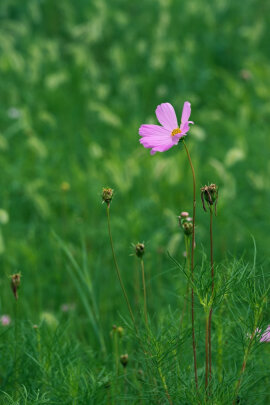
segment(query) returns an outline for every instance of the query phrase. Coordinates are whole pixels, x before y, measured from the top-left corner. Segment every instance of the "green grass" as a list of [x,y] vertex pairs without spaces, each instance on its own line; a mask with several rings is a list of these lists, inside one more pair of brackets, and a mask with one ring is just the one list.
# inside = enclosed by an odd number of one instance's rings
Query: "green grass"
[[[13,319],[10,326],[0,326],[0,400],[2,404],[155,404],[167,401],[160,371],[164,375],[173,404],[196,404],[193,375],[190,319],[186,317],[185,328],[179,332],[179,321],[182,311],[187,280],[183,272],[185,243],[176,217],[183,210],[192,211],[192,189],[190,169],[182,145],[152,157],[138,142],[138,128],[143,123],[156,123],[154,111],[157,105],[167,101],[173,104],[179,116],[184,100],[191,101],[193,126],[187,138],[197,177],[197,209],[195,267],[197,292],[202,298],[209,283],[209,257],[208,216],[201,207],[198,188],[209,183],[219,184],[218,216],[214,219],[214,255],[221,294],[213,315],[213,380],[212,395],[207,403],[232,404],[233,390],[241,368],[244,352],[263,290],[269,285],[269,200],[270,196],[269,133],[270,56],[269,47],[270,6],[264,1],[235,2],[222,0],[212,3],[195,0],[146,0],[142,2],[127,2],[123,0],[71,1],[2,0],[0,6],[0,281],[0,315],[7,314]],[[249,358],[239,394],[242,404],[265,404],[269,402],[269,344],[257,342]],[[101,191],[105,185],[116,191],[111,207],[111,221],[114,243],[121,273],[140,328],[139,340],[135,335],[114,269],[107,231],[106,208],[101,203]],[[195,304],[200,400],[204,402],[204,311],[197,296]],[[143,306],[139,264],[131,244],[145,241],[145,266],[151,339],[147,339],[143,321]],[[19,271],[23,274],[18,303],[17,358],[15,363],[14,304],[8,276]],[[116,342],[111,333],[114,324],[125,329],[119,344],[119,354],[129,353],[129,362],[125,373],[120,363],[117,375],[115,353]],[[265,301],[259,327],[263,329],[270,323],[269,308]],[[70,312],[61,311],[62,304],[69,304]],[[255,267],[253,237],[257,247]]]

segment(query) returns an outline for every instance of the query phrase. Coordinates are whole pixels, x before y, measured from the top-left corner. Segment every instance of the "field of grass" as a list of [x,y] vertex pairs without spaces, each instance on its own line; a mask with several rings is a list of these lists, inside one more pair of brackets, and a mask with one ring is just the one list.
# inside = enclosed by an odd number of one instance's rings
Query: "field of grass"
[[[270,342],[259,342],[270,321],[269,301],[270,187],[270,54],[269,50],[270,2],[260,0],[204,2],[200,0],[147,0],[136,2],[121,0],[57,0],[1,0],[0,5],[0,321],[0,405],[43,404],[75,405],[218,404],[265,405],[270,403]],[[196,171],[197,192],[196,241],[193,285],[188,275],[184,234],[177,221],[181,211],[192,213],[192,174],[183,144],[152,156],[139,142],[138,129],[143,124],[157,124],[155,109],[158,104],[170,102],[174,107],[179,118],[185,100],[191,103],[193,125],[185,139]],[[211,295],[211,276],[209,230],[209,213],[204,213],[200,199],[200,187],[214,182],[219,188],[217,215],[213,220],[215,277],[215,295],[212,320],[212,381],[205,392],[205,325],[206,301]],[[112,237],[116,256],[138,331],[134,327],[115,270],[108,232],[106,210],[101,197],[103,187],[110,187],[115,191],[110,207]],[[198,390],[194,381],[190,288],[195,290],[194,312],[198,371]],[[148,327],[145,323],[141,262],[135,254],[134,244],[145,243],[144,261],[147,297]],[[12,293],[10,275],[22,273],[18,301]],[[124,368],[119,357],[128,353],[128,363]]]

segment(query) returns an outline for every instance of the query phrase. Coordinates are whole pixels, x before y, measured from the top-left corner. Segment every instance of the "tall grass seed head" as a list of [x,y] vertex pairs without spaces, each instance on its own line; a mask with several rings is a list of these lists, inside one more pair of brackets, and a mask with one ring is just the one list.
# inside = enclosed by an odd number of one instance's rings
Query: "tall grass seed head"
[[20,286],[21,280],[21,274],[19,273],[17,273],[10,276],[11,280],[11,288],[13,293],[16,300],[18,300],[18,290]]
[[191,104],[186,101],[183,107],[180,126],[179,126],[174,108],[170,103],[164,103],[159,105],[156,109],[156,116],[161,126],[157,125],[142,125],[139,129],[139,134],[141,137],[139,141],[145,148],[151,148],[151,156],[157,152],[163,152],[178,144],[179,140],[185,136],[189,130],[189,125],[194,123],[189,120],[191,112]]
[[204,210],[207,211],[205,205],[205,201],[209,207],[215,204],[215,210],[216,208],[216,207],[218,199],[218,186],[215,184],[210,184],[209,186],[205,185],[205,186],[201,188],[201,198]]
[[102,195],[102,200],[103,204],[104,202],[108,205],[109,205],[113,197],[114,191],[113,189],[109,188],[103,188]]
[[142,258],[143,254],[144,256],[145,247],[144,243],[137,243],[135,246],[135,252],[137,256],[137,257]]

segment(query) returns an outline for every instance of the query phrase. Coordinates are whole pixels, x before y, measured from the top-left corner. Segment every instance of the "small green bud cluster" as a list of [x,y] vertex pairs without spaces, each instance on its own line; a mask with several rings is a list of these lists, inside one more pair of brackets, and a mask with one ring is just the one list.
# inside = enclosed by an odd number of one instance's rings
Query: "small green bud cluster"
[[142,257],[144,254],[145,247],[144,243],[137,243],[135,246],[135,252],[137,257],[142,258]]
[[208,186],[205,185],[205,186],[201,188],[201,198],[204,210],[207,211],[205,205],[205,200],[209,207],[213,206],[215,203],[215,212],[218,198],[218,186],[215,184],[211,184]]
[[193,231],[193,221],[188,212],[182,212],[178,218],[179,220],[179,225],[182,229],[185,235],[189,236],[192,235]]
[[113,197],[114,191],[113,189],[109,188],[103,188],[102,195],[102,200],[104,204],[104,202],[108,205],[109,205]]

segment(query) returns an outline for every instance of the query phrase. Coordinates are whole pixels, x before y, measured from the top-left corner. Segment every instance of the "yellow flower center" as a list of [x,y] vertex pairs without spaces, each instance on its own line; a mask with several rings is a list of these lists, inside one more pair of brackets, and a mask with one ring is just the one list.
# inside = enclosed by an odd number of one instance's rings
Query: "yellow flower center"
[[180,128],[177,128],[175,129],[171,132],[172,137],[173,136],[174,136],[181,133],[182,131],[181,132]]

